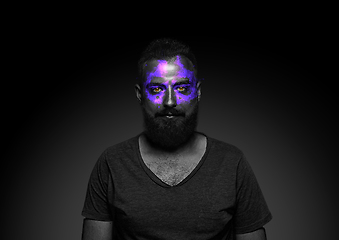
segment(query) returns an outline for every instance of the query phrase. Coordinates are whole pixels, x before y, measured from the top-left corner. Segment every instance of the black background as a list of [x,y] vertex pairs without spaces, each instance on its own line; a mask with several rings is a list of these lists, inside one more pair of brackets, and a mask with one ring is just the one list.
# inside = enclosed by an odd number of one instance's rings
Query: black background
[[334,69],[334,46],[331,34],[321,27],[297,25],[267,27],[260,30],[216,31],[210,34],[183,35],[147,34],[142,31],[117,31],[113,26],[106,28],[98,25],[82,24],[80,20],[67,23],[25,24],[6,37],[8,41],[5,70],[9,73],[3,80],[3,113],[4,163],[3,186],[6,203],[5,216],[7,224],[5,234],[16,239],[71,239],[80,238],[82,220],[81,211],[90,172],[97,158],[105,148],[134,136],[143,129],[140,108],[133,92],[136,81],[136,63],[140,52],[153,38],[168,37],[180,40],[191,46],[198,61],[198,73],[203,82],[202,97],[198,130],[210,136],[235,145],[244,151],[257,177],[274,218],[266,227],[269,239],[330,239],[334,232],[336,199],[335,190],[337,162],[333,152],[336,147],[336,76],[331,74]]

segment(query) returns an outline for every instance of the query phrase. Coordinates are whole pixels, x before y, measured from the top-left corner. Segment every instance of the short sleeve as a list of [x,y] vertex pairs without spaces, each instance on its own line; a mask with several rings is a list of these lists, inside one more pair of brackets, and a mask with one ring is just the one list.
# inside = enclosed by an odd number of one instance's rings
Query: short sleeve
[[256,178],[248,162],[245,157],[242,157],[238,164],[237,173],[237,181],[236,185],[237,191],[237,204],[234,222],[235,232],[237,234],[241,234],[251,232],[256,230],[262,227],[272,219],[272,215],[268,208],[268,207]]
[[112,178],[111,179],[109,168],[106,159],[106,153],[104,152],[100,157],[96,163],[91,173],[87,188],[87,190],[84,205],[82,212],[82,216],[92,219],[96,220],[105,221],[111,221],[112,219],[109,206],[108,195],[109,182]]

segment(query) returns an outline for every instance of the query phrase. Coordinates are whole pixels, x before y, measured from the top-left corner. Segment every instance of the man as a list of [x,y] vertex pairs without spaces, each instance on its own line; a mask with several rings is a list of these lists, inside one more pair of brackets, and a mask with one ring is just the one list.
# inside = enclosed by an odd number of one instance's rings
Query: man
[[139,83],[135,85],[135,92],[142,108],[145,131],[133,138],[106,149],[97,162],[90,177],[86,198],[82,214],[85,218],[83,228],[83,240],[96,239],[145,239],[206,240],[213,239],[262,240],[266,239],[264,226],[272,217],[255,177],[242,152],[237,148],[196,131],[199,103],[201,95],[201,83],[197,78],[197,64],[194,56],[188,47],[177,41],[169,39],[160,39],[152,42],[143,53],[139,61]]

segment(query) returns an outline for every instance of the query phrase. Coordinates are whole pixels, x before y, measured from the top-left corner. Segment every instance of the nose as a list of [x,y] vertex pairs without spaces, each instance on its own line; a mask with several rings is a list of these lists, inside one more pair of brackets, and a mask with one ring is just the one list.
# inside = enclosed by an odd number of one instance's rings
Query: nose
[[164,102],[163,101],[164,106],[171,107],[176,107],[177,105],[175,93],[172,87],[170,85],[167,90],[166,90]]

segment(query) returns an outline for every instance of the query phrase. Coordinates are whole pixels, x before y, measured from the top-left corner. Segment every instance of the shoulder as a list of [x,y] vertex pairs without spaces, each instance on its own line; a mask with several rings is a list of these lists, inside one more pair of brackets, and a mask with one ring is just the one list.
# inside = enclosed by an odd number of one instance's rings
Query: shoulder
[[103,154],[106,158],[115,157],[115,158],[122,154],[124,155],[127,153],[132,152],[138,147],[137,142],[138,144],[138,137],[139,135],[136,136],[131,138],[130,138],[114,145],[108,147],[103,151],[102,156]]
[[118,159],[120,159],[133,158],[138,147],[138,137],[139,135],[133,137],[106,148],[102,153],[100,157],[99,161],[103,161],[109,164]]
[[133,151],[134,145],[134,141],[135,143],[137,137],[133,137],[123,141],[114,145],[107,147],[101,154],[97,160],[92,172],[95,174],[108,177],[108,176],[116,173],[116,172],[121,170],[123,165],[130,164],[135,158],[135,151]]
[[208,140],[209,147],[212,154],[225,157],[229,159],[242,160],[240,159],[244,158],[244,154],[242,150],[239,149],[239,148],[232,144],[207,136]]

